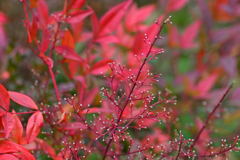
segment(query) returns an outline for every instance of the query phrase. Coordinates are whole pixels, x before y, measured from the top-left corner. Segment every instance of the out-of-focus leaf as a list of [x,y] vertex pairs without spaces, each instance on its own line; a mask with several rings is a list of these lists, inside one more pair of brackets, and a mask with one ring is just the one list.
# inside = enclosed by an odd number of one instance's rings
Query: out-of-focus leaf
[[31,38],[32,39],[34,39],[37,33],[37,28],[38,30],[37,25],[37,23],[36,18],[37,17],[33,16],[33,19],[30,32]]
[[223,5],[227,5],[229,2],[229,0],[218,0],[214,1],[211,1],[210,4],[211,9],[214,20],[224,22],[232,20],[233,16],[224,10],[222,8]]
[[68,30],[67,30],[64,35],[62,39],[61,45],[62,43],[63,46],[67,46],[73,49],[75,48],[75,44],[74,39],[70,31]]
[[185,29],[185,30],[181,37],[181,48],[185,49],[194,47],[195,46],[194,42],[193,42],[199,31],[200,27],[200,21],[198,20],[196,21]]
[[93,13],[93,11],[89,10],[78,10],[80,11],[75,11],[70,13],[69,16],[71,17],[67,18],[66,18],[65,22],[69,23],[73,24],[71,23],[76,23],[80,22],[85,19],[85,18]]
[[38,111],[38,108],[34,101],[29,97],[28,96],[21,93],[10,91],[8,91],[10,98],[17,103],[25,107],[26,107],[33,109],[37,109]]
[[45,29],[42,36],[41,47],[40,51],[41,53],[45,53],[48,48],[50,43],[49,39],[50,37],[49,33],[47,29]]
[[112,113],[116,111],[110,109],[100,108],[95,107],[93,108],[89,108],[82,111],[81,114],[92,113],[100,113],[98,112],[103,113]]
[[146,20],[150,15],[151,14],[152,14],[156,7],[154,4],[149,5],[145,6],[142,7],[138,9],[136,4],[135,3],[131,5],[131,7],[126,15],[125,21],[126,27],[127,30],[130,31],[135,31],[140,26],[142,22]]
[[41,139],[37,138],[36,137],[34,141],[38,143],[41,147],[42,150],[48,155],[53,158],[57,155],[56,154],[54,148],[45,141]]
[[49,13],[47,4],[45,0],[37,0],[37,5],[36,9],[38,14],[37,14],[40,21],[39,20],[40,26],[40,27],[42,30],[47,29],[48,17]]
[[66,130],[82,129],[85,130],[83,129],[87,129],[86,125],[82,124],[84,123],[76,122],[71,122],[73,123],[69,123],[63,128]]
[[106,36],[100,37],[95,40],[95,42],[102,43],[119,43],[119,41],[118,37],[117,37],[113,35],[110,35]]
[[92,66],[90,70],[90,74],[96,75],[100,75],[102,71],[102,73],[103,73],[107,71],[109,69],[110,69],[108,64],[112,62],[113,62],[113,60],[107,59],[103,60],[102,60],[98,62],[94,63],[94,65]]
[[82,63],[86,63],[73,49],[67,46],[64,46],[63,45],[55,47],[55,49],[58,54],[60,54],[65,58],[73,61],[77,61]]
[[87,87],[86,82],[84,76],[83,76],[77,75],[79,76],[75,76],[74,79],[81,83],[85,89]]
[[206,1],[198,0],[196,1],[199,7],[202,14],[202,20],[205,25],[204,25],[206,30],[208,39],[211,41],[212,39],[211,35],[211,31],[213,23],[212,16],[207,6],[207,2]]
[[168,2],[166,10],[168,12],[176,11],[182,8],[183,6],[184,8],[184,5],[189,1],[187,0],[168,0]]
[[132,2],[132,0],[127,0],[123,2],[112,8],[101,18],[100,23],[101,28],[100,31],[100,35],[104,35],[108,34],[116,29],[116,28],[119,24],[126,13],[126,12],[128,8]]
[[[93,13],[92,15],[91,13],[91,17],[92,31],[95,39],[97,37],[100,30],[99,21],[95,13]],[[89,9],[91,10],[90,6]]]
[[85,92],[83,96],[84,96],[83,99],[83,107],[87,107],[89,104],[93,104],[91,103],[95,100],[94,99],[99,92],[99,88],[98,87],[94,87],[94,88],[90,90]]

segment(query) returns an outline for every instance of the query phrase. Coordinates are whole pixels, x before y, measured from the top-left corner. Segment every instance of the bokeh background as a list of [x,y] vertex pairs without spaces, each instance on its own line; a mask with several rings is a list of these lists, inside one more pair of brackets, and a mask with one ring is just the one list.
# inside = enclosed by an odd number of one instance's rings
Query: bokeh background
[[[154,22],[155,18],[161,15],[172,16],[171,20],[173,24],[165,27],[161,36],[165,36],[163,40],[157,42],[157,46],[165,48],[165,53],[159,56],[159,59],[151,62],[151,68],[154,73],[162,73],[160,81],[154,85],[155,91],[167,88],[172,91],[172,94],[177,96],[178,104],[172,107],[173,113],[173,117],[177,118],[170,121],[169,124],[173,125],[172,130],[176,129],[181,131],[185,138],[192,138],[213,108],[218,102],[230,84],[235,80],[235,85],[216,114],[210,126],[212,140],[216,146],[221,145],[221,139],[226,139],[231,142],[233,137],[240,133],[240,51],[240,0],[210,0],[206,1],[198,0],[134,0],[138,8],[145,7],[148,5],[155,5],[155,7],[150,13],[144,24],[149,25]],[[26,30],[23,24],[24,15],[22,3],[18,0],[0,0],[0,83],[10,90],[27,93],[40,103],[41,99],[35,96],[31,91],[31,86],[35,85],[36,76],[30,71],[33,69],[44,75],[47,71],[46,67],[30,50],[27,45],[27,35]],[[123,0],[87,0],[86,4],[92,7],[99,18],[113,6],[119,4]],[[61,10],[64,2],[60,0],[46,0],[50,13]],[[59,66],[54,70],[59,70],[60,74],[56,76],[59,87],[68,86],[73,86],[69,80],[62,74],[62,68]],[[90,18],[86,18],[83,30],[87,31],[91,30]],[[238,159],[240,154],[230,153],[230,159]],[[18,109],[16,104],[12,104],[12,108]],[[160,126],[163,132],[168,128]],[[54,91],[53,89],[49,91],[49,97]],[[81,46],[81,42],[77,45]]]

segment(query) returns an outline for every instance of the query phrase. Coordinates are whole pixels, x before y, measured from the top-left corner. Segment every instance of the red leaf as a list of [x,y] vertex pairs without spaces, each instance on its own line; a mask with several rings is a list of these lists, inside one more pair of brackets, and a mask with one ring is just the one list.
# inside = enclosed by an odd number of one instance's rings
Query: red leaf
[[6,138],[8,138],[8,137],[12,130],[15,124],[15,120],[12,115],[11,113],[7,112],[2,118],[2,123],[4,127],[5,133]]
[[64,35],[62,39],[61,45],[70,47],[70,48],[74,49],[75,48],[75,44],[74,39],[70,31],[68,30],[67,30]]
[[98,87],[94,87],[94,88],[88,91],[84,92],[83,103],[83,107],[85,107],[89,104],[93,103],[94,99],[99,92],[99,88]]
[[71,1],[67,9],[67,11],[71,10],[72,9],[78,9],[83,8],[81,7],[85,4],[86,0],[71,0]]
[[134,3],[131,7],[129,11],[126,15],[125,21],[126,27],[126,28],[128,31],[132,31],[138,28],[136,27],[139,27],[139,23],[143,22],[146,18],[150,16],[151,12],[152,14],[153,12],[156,7],[156,6],[152,4],[150,5],[145,6],[138,9],[136,4]]
[[197,35],[199,31],[200,27],[200,23],[201,24],[199,20],[195,21],[194,23],[187,27],[183,34],[182,33],[181,40],[181,48],[185,49],[194,47],[195,45],[193,41]]
[[41,139],[37,138],[34,140],[40,145],[42,150],[48,155],[53,158],[57,155],[56,154],[54,148],[45,141]]
[[168,2],[167,9],[166,7],[167,12],[177,11],[178,10],[182,8],[188,1],[189,0],[169,0]]
[[67,8],[67,6],[68,0],[65,0],[64,3],[64,5],[62,13],[63,16],[66,16]]
[[31,35],[31,39],[34,39],[37,33],[37,23],[36,18],[34,15],[33,18],[30,34]]
[[15,111],[13,110],[12,109],[12,114],[14,121],[15,119],[15,124],[12,130],[11,135],[11,139],[14,139],[16,143],[20,144],[20,143],[22,136],[23,132],[23,128],[22,124],[17,115]]
[[49,40],[50,36],[47,29],[45,29],[42,36],[41,47],[40,51],[41,53],[45,53],[49,46],[50,42]]
[[96,75],[100,75],[101,73],[102,71],[102,73],[106,72],[109,68],[108,62],[109,63],[113,62],[113,60],[107,59],[106,60],[102,60],[98,62],[97,62],[92,66],[90,70],[90,74]]
[[43,117],[41,112],[38,111],[34,113],[29,119],[27,125],[26,131],[27,139],[27,143],[29,143],[33,141],[36,137],[40,131],[41,126],[42,128],[43,122]]
[[66,124],[68,125],[63,128],[67,130],[78,129],[87,129],[86,125],[82,124],[84,123],[77,122],[73,122],[68,124]]
[[65,22],[70,23],[78,23],[82,21],[88,16],[92,14],[94,12],[91,10],[78,10],[80,11],[75,11],[70,14],[69,13],[70,18],[66,18],[65,21]]
[[[100,26],[99,28],[100,24],[99,26],[99,21],[95,13],[94,13],[90,15],[92,16],[91,17],[92,31],[95,39],[97,37],[100,30]],[[89,10],[93,10],[89,7],[88,6]]]
[[8,93],[7,90],[3,87],[4,86],[0,84],[0,116],[2,115],[7,111],[9,111],[10,102],[10,98]]
[[10,98],[17,103],[25,107],[26,107],[33,109],[37,109],[38,111],[38,108],[34,101],[29,97],[28,96],[21,93],[10,91],[8,91]]
[[92,108],[86,109],[81,112],[81,114],[90,113],[96,113],[100,112],[101,113],[110,113],[114,112],[114,110],[103,108],[99,108],[96,107]]
[[43,30],[47,28],[48,15],[49,13],[47,3],[46,4],[45,0],[38,0],[37,3],[37,7],[36,7],[38,14],[39,17],[38,17],[40,21],[41,29],[43,29]]
[[196,90],[200,92],[200,95],[196,96],[199,97],[206,96],[210,89],[211,89],[217,78],[217,76],[218,75],[215,74],[211,75],[205,78],[199,82],[195,88]]
[[64,46],[63,45],[55,47],[56,52],[59,54],[60,54],[65,58],[70,60],[77,61],[82,63],[86,63],[73,49],[67,46]]
[[[8,140],[0,140],[0,155],[10,154],[13,155],[19,159],[24,160],[35,160],[34,156],[26,149],[20,145],[19,145]],[[11,157],[10,155],[9,157]]]
[[100,34],[103,35],[107,34],[115,30],[121,21],[122,19],[125,15],[127,10],[132,2],[132,0],[127,0],[119,4],[111,9],[101,18],[100,23],[101,29]]

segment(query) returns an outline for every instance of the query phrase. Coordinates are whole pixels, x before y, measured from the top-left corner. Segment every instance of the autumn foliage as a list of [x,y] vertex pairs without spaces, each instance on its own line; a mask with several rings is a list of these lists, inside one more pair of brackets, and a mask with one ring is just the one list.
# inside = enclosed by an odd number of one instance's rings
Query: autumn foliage
[[[163,0],[139,6],[134,0],[126,0],[109,7],[103,14],[98,14],[98,8],[107,2],[98,3],[91,0],[69,0],[55,1],[60,4],[57,11],[50,6],[53,2],[42,0],[20,0],[23,15],[24,41],[19,45],[11,41],[5,26],[12,24],[6,13],[0,11],[0,133],[0,159],[21,159],[25,160],[40,159],[51,159],[55,160],[70,159],[192,159],[234,159],[239,155],[239,125],[238,121],[240,116],[239,57],[239,51],[240,25],[238,21],[240,14],[240,3],[233,0],[190,1],[186,0]],[[31,70],[31,76],[20,77]],[[25,66],[25,70],[20,72],[21,66]]]

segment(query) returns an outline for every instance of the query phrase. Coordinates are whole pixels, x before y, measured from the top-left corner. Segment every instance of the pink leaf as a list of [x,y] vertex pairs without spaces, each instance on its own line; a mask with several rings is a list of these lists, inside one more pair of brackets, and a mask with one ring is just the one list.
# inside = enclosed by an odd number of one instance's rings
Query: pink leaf
[[127,0],[119,4],[111,9],[101,18],[100,23],[101,29],[100,34],[103,35],[107,34],[115,30],[121,21],[122,19],[125,15],[127,10],[132,2],[132,0]]
[[40,131],[41,126],[42,128],[43,122],[43,117],[41,112],[38,111],[34,113],[29,119],[27,125],[26,131],[27,139],[27,143],[29,143],[33,141],[37,136]]
[[234,76],[236,75],[237,71],[237,59],[235,57],[231,56],[223,56],[225,57],[221,57],[220,61],[223,67],[229,75],[233,77]]
[[49,40],[50,36],[47,29],[45,29],[42,36],[41,47],[40,51],[42,52],[40,53],[45,53],[49,46],[50,42]]
[[183,34],[182,33],[181,40],[181,48],[185,49],[194,47],[195,46],[194,42],[193,42],[196,37],[198,33],[200,28],[200,24],[201,24],[199,20],[195,21],[194,23],[187,27]]
[[81,114],[90,113],[99,113],[97,112],[104,113],[111,113],[115,111],[113,110],[112,110],[104,108],[99,108],[95,107],[93,108],[89,108],[82,111]]
[[2,115],[7,111],[9,111],[10,99],[8,92],[3,86],[3,85],[0,84],[0,116]]
[[82,124],[84,123],[77,122],[73,122],[68,124],[66,125],[68,126],[63,127],[67,130],[78,129],[87,129],[86,125]]
[[37,2],[36,9],[38,13],[38,18],[40,22],[40,26],[42,30],[47,29],[48,15],[49,13],[47,3],[46,4],[45,0],[38,0]]
[[113,62],[112,60],[108,59],[104,60],[102,60],[98,62],[97,62],[91,67],[90,72],[91,74],[96,75],[100,75],[101,73],[102,71],[102,73],[106,72],[109,68],[108,62],[109,63]]
[[69,13],[70,18],[66,18],[65,22],[73,24],[74,23],[78,23],[82,21],[88,16],[92,14],[94,12],[91,10],[78,10],[80,11],[75,11],[70,14]]
[[37,109],[38,111],[38,108],[34,101],[29,97],[28,96],[21,93],[10,91],[8,91],[10,98],[17,103],[25,107],[26,107],[33,109]]
[[[93,13],[92,15],[91,13],[91,17],[92,31],[95,39],[97,37],[100,30],[99,23],[99,21],[95,13]],[[92,10],[90,7],[88,8],[91,10]]]
[[3,116],[2,121],[4,127],[5,133],[6,138],[8,138],[8,137],[12,130],[15,124],[15,120],[12,115],[12,114],[8,112]]
[[33,16],[33,22],[32,20],[31,30],[30,35],[31,33],[31,39],[34,39],[37,33],[37,23],[36,18],[37,17]]
[[211,75],[202,80],[197,84],[196,89],[198,91],[200,91],[200,95],[197,95],[201,97],[202,96],[206,96],[207,94],[214,84],[217,78],[217,76],[218,75],[215,74]]
[[83,107],[85,107],[89,104],[93,103],[94,99],[99,92],[99,88],[98,87],[94,87],[94,88],[88,91],[84,92],[83,103]]
[[135,30],[139,25],[139,23],[141,23],[145,20],[153,13],[155,8],[156,8],[156,6],[152,4],[150,5],[145,6],[138,9],[136,4],[134,3],[131,7],[129,11],[126,15],[125,22],[127,30],[130,31]]
[[189,1],[187,0],[168,0],[167,10],[166,8],[167,12],[169,12],[176,11],[182,8],[183,6],[184,8],[184,5]]
[[86,63],[73,49],[67,46],[64,46],[63,45],[55,47],[56,52],[59,54],[60,54],[65,58],[70,60],[77,61],[82,63]]

